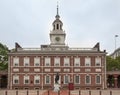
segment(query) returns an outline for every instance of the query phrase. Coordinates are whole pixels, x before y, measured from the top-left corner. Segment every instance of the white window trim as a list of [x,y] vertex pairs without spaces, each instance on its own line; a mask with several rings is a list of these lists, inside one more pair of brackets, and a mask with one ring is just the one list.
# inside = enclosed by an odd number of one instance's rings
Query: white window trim
[[95,66],[97,66],[97,62],[98,58],[100,62],[99,65],[100,63],[99,68],[101,65],[101,58],[100,57],[96,57],[95,60]]
[[[76,84],[80,84],[80,75],[76,75],[75,74],[74,79],[74,83]],[[75,83],[77,82],[75,81],[76,79],[75,80],[76,77],[77,76],[79,76],[79,83]]]
[[[70,58],[65,57],[64,59],[64,65],[65,67],[70,66]],[[65,62],[66,59],[68,61]]]
[[[24,57],[24,65],[25,67],[30,66],[30,58],[28,57]],[[25,62],[26,59],[28,62]]]
[[[34,75],[34,84],[40,84],[40,76],[36,75],[35,77]],[[36,83],[36,80],[39,80],[39,83]]]
[[[68,84],[70,81],[70,75],[65,75],[64,78],[64,84]],[[68,76],[68,83],[65,82],[65,76]]]
[[[91,65],[91,58],[90,57],[86,57],[85,60],[85,65],[86,67],[90,67]],[[86,62],[88,58],[90,62],[89,61],[89,66],[88,64],[87,66],[88,62]]]
[[[86,75],[85,78],[85,84],[91,84],[91,76],[90,75]],[[86,83],[86,76],[89,76],[90,78],[90,83]]]
[[[101,84],[101,75],[96,75],[95,78],[96,84]],[[97,83],[97,76],[100,76],[100,83]]]
[[[45,84],[51,84],[51,76],[50,75],[46,75],[45,78]],[[49,83],[46,83],[46,77],[49,76]]]
[[[18,75],[14,75],[13,78],[13,84],[19,84],[19,76]],[[15,80],[18,80],[18,83],[15,83]]]
[[[80,60],[79,56],[78,58],[76,57],[75,56],[74,61],[74,66],[80,66]],[[77,62],[75,62],[75,60],[78,60],[79,58],[79,63]]]
[[[30,76],[24,76],[24,84],[30,84]],[[25,83],[25,80],[28,80],[28,83]],[[27,78],[26,79],[26,77],[27,77]]]
[[[59,57],[55,57],[54,60],[54,66],[60,66],[60,58]],[[55,61],[58,60],[58,62]]]
[[[13,66],[17,66],[15,67],[19,66],[19,57],[14,57],[13,60]],[[17,61],[17,62],[14,61],[18,60]]]
[[[45,62],[45,66],[51,66],[51,58],[49,58],[51,57],[45,57]],[[47,60],[47,58],[49,59],[49,62],[46,62]]]
[[[38,57],[34,57],[34,66],[40,66],[40,58]],[[36,62],[36,59],[38,61],[39,59],[39,62]],[[39,65],[36,65],[37,64]]]

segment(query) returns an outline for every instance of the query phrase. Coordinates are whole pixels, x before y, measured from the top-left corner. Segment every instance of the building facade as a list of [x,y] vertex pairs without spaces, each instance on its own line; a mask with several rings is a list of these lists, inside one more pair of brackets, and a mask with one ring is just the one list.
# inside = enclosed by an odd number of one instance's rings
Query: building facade
[[60,85],[61,89],[68,89],[68,84],[71,83],[74,85],[74,89],[105,89],[106,87],[106,51],[100,51],[99,43],[97,43],[94,47],[90,48],[71,48],[65,44],[66,34],[63,30],[62,28],[63,24],[58,13],[58,7],[57,9],[57,14],[56,14],[54,22],[52,23],[53,27],[53,29],[50,33],[50,44],[48,45],[43,45],[42,44],[40,48],[22,48],[17,42],[15,45],[15,50],[11,51],[8,55],[9,55],[8,82],[8,88],[11,89],[53,89],[54,87],[56,74],[60,75],[59,76],[59,80],[58,82]]
[[111,58],[114,58],[115,60],[115,58],[120,56],[120,48],[117,48],[111,55],[110,53]]

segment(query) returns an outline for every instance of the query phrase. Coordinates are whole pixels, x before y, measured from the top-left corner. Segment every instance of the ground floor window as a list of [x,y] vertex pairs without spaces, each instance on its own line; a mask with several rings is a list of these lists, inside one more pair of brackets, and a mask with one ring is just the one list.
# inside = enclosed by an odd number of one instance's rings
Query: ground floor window
[[86,75],[85,82],[87,84],[91,84],[91,76],[90,75]]
[[100,84],[101,82],[101,77],[102,76],[98,75],[96,77],[96,84]]
[[70,76],[66,75],[64,77],[64,84],[68,84],[70,79]]
[[24,84],[29,84],[29,76],[24,76]]
[[45,84],[50,84],[51,80],[51,76],[47,75],[46,77],[45,75]]
[[19,76],[18,75],[14,75],[13,78],[13,84],[19,84]]
[[75,84],[79,84],[80,82],[80,76],[79,75],[75,75],[74,80]]
[[39,84],[40,82],[40,76],[36,75],[35,77],[34,75],[34,84]]

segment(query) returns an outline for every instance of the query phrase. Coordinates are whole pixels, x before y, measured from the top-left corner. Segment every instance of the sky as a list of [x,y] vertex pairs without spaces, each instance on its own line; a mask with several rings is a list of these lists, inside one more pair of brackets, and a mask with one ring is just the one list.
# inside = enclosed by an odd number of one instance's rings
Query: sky
[[[37,48],[41,47],[39,46],[45,44],[50,44],[50,39],[49,34],[52,29],[52,24],[55,19],[57,3],[57,1],[59,2],[59,12],[60,18],[63,23],[63,29],[65,30],[66,34],[66,43],[69,47],[82,48],[92,48],[99,41],[101,50],[105,50],[109,53],[108,54],[112,53],[115,49],[115,39],[116,41],[116,48],[120,48],[120,0],[5,0],[0,0],[0,43],[4,44],[5,45],[10,49],[14,48],[15,46],[15,42],[18,42],[22,47],[27,48],[33,48],[33,47]],[[115,35],[119,35],[116,38]]]

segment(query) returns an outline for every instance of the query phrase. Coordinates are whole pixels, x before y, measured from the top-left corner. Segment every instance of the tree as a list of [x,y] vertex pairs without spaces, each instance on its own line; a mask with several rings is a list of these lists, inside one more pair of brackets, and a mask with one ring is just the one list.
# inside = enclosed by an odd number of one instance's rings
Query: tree
[[106,59],[107,71],[111,71],[120,70],[120,57],[119,57],[115,59],[114,59],[109,56],[108,55]]
[[7,54],[9,50],[8,50],[7,46],[2,44],[1,42],[0,45],[0,70],[7,70],[8,68],[8,55]]

